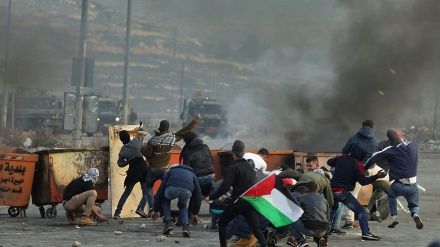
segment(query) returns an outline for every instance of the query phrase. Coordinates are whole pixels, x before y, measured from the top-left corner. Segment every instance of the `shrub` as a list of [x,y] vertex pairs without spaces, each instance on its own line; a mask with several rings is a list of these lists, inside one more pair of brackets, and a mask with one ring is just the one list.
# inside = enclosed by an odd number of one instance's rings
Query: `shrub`
[[36,148],[39,147],[43,147],[52,148],[56,146],[57,142],[56,138],[53,133],[53,130],[50,128],[41,127],[43,128],[36,129],[35,132],[30,132],[29,137],[32,141],[32,147]]
[[0,132],[0,144],[2,145],[14,147],[23,147],[27,137],[26,133],[19,129],[13,129],[7,128],[5,129],[1,129]]

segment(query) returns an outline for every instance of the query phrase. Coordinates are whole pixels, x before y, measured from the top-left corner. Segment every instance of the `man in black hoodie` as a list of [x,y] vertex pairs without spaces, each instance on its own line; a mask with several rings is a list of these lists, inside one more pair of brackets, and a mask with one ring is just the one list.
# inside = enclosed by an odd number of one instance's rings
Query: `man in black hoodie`
[[[194,173],[197,177],[201,191],[203,196],[208,196],[211,191],[212,183],[215,179],[215,175],[214,171],[212,154],[210,149],[201,139],[197,138],[197,134],[193,131],[189,129],[184,135],[183,139],[185,143],[184,147],[181,151],[179,159],[179,163],[192,167]],[[189,204],[188,209],[191,212],[194,206],[194,203],[200,203],[190,200]],[[194,224],[198,224],[198,222],[191,222]]]
[[362,240],[380,240],[380,238],[372,234],[371,233],[368,224],[368,220],[365,212],[358,200],[350,193],[355,187],[356,182],[358,182],[362,185],[370,184],[378,179],[386,176],[386,172],[381,170],[375,175],[368,177],[365,176],[365,170],[361,162],[365,156],[366,153],[363,147],[360,143],[353,143],[350,147],[350,151],[348,155],[344,154],[328,160],[327,163],[330,166],[335,168],[333,176],[331,180],[331,184],[334,200],[334,205],[331,209],[331,219],[333,219],[338,209],[338,202],[341,202],[356,214],[358,218],[362,232]]
[[191,167],[194,173],[197,177],[203,194],[204,196],[208,196],[211,190],[212,182],[215,178],[215,176],[213,164],[213,160],[210,148],[206,144],[205,145],[201,139],[197,138],[197,135],[194,131],[190,130],[185,133],[183,140],[184,140],[185,144],[181,152],[179,160],[180,164],[184,164]]
[[226,225],[238,215],[243,215],[246,221],[259,243],[261,247],[266,247],[266,240],[259,226],[258,213],[253,207],[253,206],[239,196],[241,195],[254,185],[255,181],[256,173],[251,164],[243,158],[245,147],[243,142],[239,140],[236,140],[233,145],[232,150],[233,161],[226,169],[223,178],[223,183],[217,191],[211,193],[210,196],[205,198],[205,201],[215,200],[227,192],[232,185],[233,188],[230,203],[223,212],[218,222],[219,238],[221,247],[227,247],[226,234]]

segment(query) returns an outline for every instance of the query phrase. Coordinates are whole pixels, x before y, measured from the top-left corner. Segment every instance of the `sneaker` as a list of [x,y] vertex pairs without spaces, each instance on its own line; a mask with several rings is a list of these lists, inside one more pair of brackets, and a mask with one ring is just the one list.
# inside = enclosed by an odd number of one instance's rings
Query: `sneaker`
[[343,224],[342,228],[347,229],[353,228],[353,223],[350,221],[346,221],[344,225]]
[[151,216],[153,212],[153,208],[151,208],[153,207],[149,208],[149,212],[147,216],[147,217],[151,217]]
[[120,213],[116,212],[115,211],[113,218],[116,219],[120,219],[121,217],[120,218]]
[[310,247],[310,246],[305,239],[303,241],[299,242],[297,247]]
[[389,223],[388,228],[395,228],[396,225],[399,224],[397,215],[396,215],[392,216],[392,218],[390,224]]
[[267,227],[265,232],[267,245],[270,246],[276,246],[276,237],[275,230],[269,227]]
[[272,242],[267,242],[267,246],[270,247],[277,247],[278,245],[276,235],[274,235],[274,236],[271,241]]
[[211,224],[209,227],[210,230],[218,230],[218,225],[216,224]]
[[323,238],[319,238],[321,239],[318,241],[318,247],[326,247],[327,245],[327,240]]
[[413,216],[413,218],[416,224],[416,228],[419,229],[423,229],[423,224],[421,220],[419,215],[416,213],[414,213]]
[[296,239],[292,236],[288,238],[286,244],[293,247],[298,247],[299,245],[298,241],[296,241]]
[[142,211],[144,210],[138,209],[134,212],[143,218],[148,218],[148,215],[144,213],[146,212]]
[[171,221],[171,218],[164,218],[165,224],[164,230],[163,230],[162,234],[166,235],[170,234],[170,233],[173,229]]
[[189,224],[185,222],[182,224],[183,232],[183,237],[188,238],[190,237],[189,226]]
[[68,219],[69,224],[74,225],[76,224],[76,212],[66,212],[66,215]]
[[252,246],[252,247],[256,245],[258,242],[258,241],[254,234],[252,234],[250,235],[249,244],[246,246]]
[[232,247],[238,247],[249,246],[249,241],[251,240],[244,238],[240,238],[238,241],[232,244]]
[[372,219],[380,223],[383,221],[383,220],[380,213],[378,212],[380,211],[376,211],[372,213],[371,216]]
[[83,215],[80,221],[80,223],[84,225],[88,225],[93,226],[98,224],[90,219],[92,218],[88,217],[90,216],[85,216]]
[[339,229],[331,229],[329,233],[329,235],[346,235],[346,232],[342,231]]
[[380,239],[379,237],[374,235],[370,233],[365,233],[367,234],[363,234],[362,237],[363,240],[380,240]]

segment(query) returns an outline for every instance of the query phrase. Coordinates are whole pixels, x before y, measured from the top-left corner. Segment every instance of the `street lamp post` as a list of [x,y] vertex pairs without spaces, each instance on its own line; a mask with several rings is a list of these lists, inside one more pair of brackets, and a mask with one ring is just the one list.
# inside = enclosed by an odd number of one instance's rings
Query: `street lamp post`
[[9,61],[9,50],[10,30],[10,26],[11,10],[12,0],[9,0],[7,19],[6,34],[5,58],[4,65],[4,74],[3,83],[4,81],[3,93],[2,112],[1,125],[2,129],[5,129],[7,125],[7,119],[8,97],[8,77],[9,67],[8,69]]
[[79,59],[79,74],[80,74],[78,83],[76,86],[76,110],[74,126],[73,141],[72,145],[75,149],[81,147],[82,122],[83,112],[83,101],[85,77],[85,63],[87,50],[86,43],[87,27],[88,5],[88,0],[82,0],[81,19],[80,35],[79,46],[79,51],[78,55]]
[[123,88],[123,110],[122,121],[124,125],[128,125],[128,96],[129,86],[128,88],[129,80],[128,78],[129,74],[129,69],[130,51],[131,21],[131,0],[128,0],[127,11],[126,35],[125,46],[125,56],[124,67]]

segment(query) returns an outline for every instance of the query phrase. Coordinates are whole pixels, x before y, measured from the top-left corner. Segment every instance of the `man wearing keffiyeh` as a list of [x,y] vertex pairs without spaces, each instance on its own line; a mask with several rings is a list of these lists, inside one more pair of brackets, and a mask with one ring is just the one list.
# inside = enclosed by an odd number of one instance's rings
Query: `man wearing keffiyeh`
[[153,205],[153,194],[152,189],[156,180],[162,180],[169,164],[171,156],[171,152],[176,142],[182,140],[186,132],[194,128],[200,119],[200,115],[199,115],[186,126],[177,132],[171,131],[169,130],[170,124],[168,120],[161,120],[158,130],[154,130],[155,134],[149,140],[147,144],[142,146],[141,151],[146,158],[150,169],[146,179],[147,187],[147,196],[149,208],[149,216],[151,216]]
[[99,170],[96,168],[90,168],[87,172],[80,177],[70,182],[67,186],[64,191],[63,198],[63,207],[66,211],[66,215],[70,224],[76,224],[76,217],[80,214],[82,215],[81,219],[79,223],[85,225],[97,225],[97,222],[94,222],[90,217],[91,213],[95,217],[96,221],[101,222],[107,221],[107,217],[101,214],[101,208],[94,205],[97,197],[97,192],[93,188],[97,181],[99,177]]

